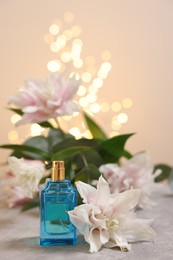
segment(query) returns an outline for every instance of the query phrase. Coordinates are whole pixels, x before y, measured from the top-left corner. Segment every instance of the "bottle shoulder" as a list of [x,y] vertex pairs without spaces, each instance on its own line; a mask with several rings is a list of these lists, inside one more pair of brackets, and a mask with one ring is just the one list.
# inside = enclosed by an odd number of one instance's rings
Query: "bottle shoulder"
[[46,193],[53,192],[72,192],[76,193],[77,191],[75,187],[74,187],[70,181],[71,180],[66,179],[62,181],[53,181],[50,179],[46,179],[46,182],[42,185],[40,187],[40,192]]

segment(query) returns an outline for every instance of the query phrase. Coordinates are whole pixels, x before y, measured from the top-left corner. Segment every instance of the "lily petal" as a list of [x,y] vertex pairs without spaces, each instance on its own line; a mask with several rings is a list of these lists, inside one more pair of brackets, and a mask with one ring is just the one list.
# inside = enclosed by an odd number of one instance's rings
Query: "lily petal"
[[[114,232],[116,233],[111,233],[111,237],[112,243],[113,246],[113,241],[115,241],[114,247],[115,246],[121,247],[119,248],[123,251],[127,251],[131,249],[131,247],[128,243],[125,237],[124,238],[124,234],[119,231]],[[109,247],[110,247],[111,244],[108,243],[104,246]]]
[[97,185],[96,202],[98,206],[99,204],[99,207],[103,210],[106,206],[107,205],[108,205],[110,197],[110,190],[109,185],[106,181],[101,175],[100,177]]
[[92,186],[81,181],[79,181],[75,183],[78,191],[83,200],[84,203],[88,203],[90,204],[95,200],[96,194],[96,189]]
[[152,219],[147,220],[143,219],[136,218],[136,214],[132,212],[131,211],[124,219],[123,224],[123,228],[120,230],[129,242],[144,241],[149,241],[154,239],[156,234],[155,232],[150,226],[153,221]]
[[129,212],[129,210],[135,209],[133,208],[138,204],[141,192],[141,190],[137,189],[132,189],[130,190],[125,191],[121,193],[119,193],[111,194],[111,203],[113,208],[114,214],[118,214],[124,213],[122,214]]
[[90,244],[90,251],[91,253],[98,252],[100,249],[102,245],[102,243],[100,239],[100,233],[99,229],[92,228],[89,233],[90,234],[84,234],[84,237],[86,241]]

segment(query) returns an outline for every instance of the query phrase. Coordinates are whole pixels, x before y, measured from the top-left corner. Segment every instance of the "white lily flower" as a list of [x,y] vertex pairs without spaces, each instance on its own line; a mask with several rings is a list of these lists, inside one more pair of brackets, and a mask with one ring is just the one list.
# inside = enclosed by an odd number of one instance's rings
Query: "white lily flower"
[[68,212],[70,217],[71,222],[77,227],[80,233],[84,235],[85,240],[90,244],[90,252],[96,252],[103,246],[111,248],[112,247],[120,247],[121,250],[130,250],[130,246],[128,242],[144,241],[148,240],[152,240],[155,236],[155,232],[150,226],[152,220],[146,220],[137,218],[136,215],[133,211],[139,200],[141,191],[138,189],[133,189],[119,193],[110,194],[110,190],[109,185],[102,176],[99,179],[97,186],[97,189],[88,184],[78,181],[76,184],[79,193],[82,198],[85,204],[78,206],[73,210]]
[[10,180],[10,184],[14,186],[18,186],[23,188],[24,195],[29,198],[33,198],[33,192],[34,194],[38,190],[38,186],[40,181],[43,176],[45,176],[45,170],[44,165],[41,161],[27,160],[22,159],[24,158],[19,159],[13,156],[8,158],[9,167],[14,175],[14,179]]

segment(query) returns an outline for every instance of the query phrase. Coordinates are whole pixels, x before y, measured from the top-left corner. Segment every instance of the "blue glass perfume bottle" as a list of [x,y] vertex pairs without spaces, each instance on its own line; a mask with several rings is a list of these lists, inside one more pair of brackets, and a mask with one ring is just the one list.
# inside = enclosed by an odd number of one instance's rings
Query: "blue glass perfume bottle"
[[71,222],[68,215],[67,211],[73,210],[76,205],[77,201],[77,191],[74,187],[69,180],[65,179],[64,161],[53,161],[52,166],[52,175],[51,179],[46,179],[46,182],[40,188],[40,245],[43,246],[66,245],[73,244],[74,246],[77,242],[76,228]]

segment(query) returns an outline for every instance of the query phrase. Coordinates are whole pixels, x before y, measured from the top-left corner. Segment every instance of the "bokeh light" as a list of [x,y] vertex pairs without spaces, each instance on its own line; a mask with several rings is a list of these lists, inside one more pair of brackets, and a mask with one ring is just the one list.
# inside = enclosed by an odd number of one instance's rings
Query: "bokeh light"
[[60,29],[60,27],[56,24],[52,24],[49,28],[49,30],[50,34],[55,35],[57,35],[59,33]]
[[132,107],[133,103],[131,99],[129,98],[125,98],[124,100],[123,98],[122,105],[124,108],[128,108]]
[[31,136],[36,136],[41,134],[44,130],[44,128],[43,128],[39,125],[35,123],[33,124],[32,124],[30,128],[31,128]]
[[74,14],[71,12],[67,12],[64,14],[64,18],[65,22],[69,23],[73,22],[74,18]]
[[120,113],[117,117],[118,122],[122,124],[127,122],[128,121],[128,117],[127,114],[124,113]]
[[8,136],[9,142],[13,143],[18,140],[19,137],[17,131],[13,130],[11,130],[10,132],[9,130]]
[[[111,59],[111,51],[105,50],[100,53],[100,60],[97,60],[93,55],[83,54],[83,48],[86,46],[81,37],[82,29],[80,25],[74,23],[74,15],[70,10],[64,13],[63,21],[59,19],[53,21],[49,28],[49,32],[44,36],[44,40],[50,47],[51,52],[55,53],[58,57],[49,61],[47,65],[48,70],[52,72],[60,72],[64,71],[67,75],[69,72],[69,77],[75,77],[81,84],[77,92],[77,100],[82,109],[90,115],[98,114],[100,117],[102,111],[102,121],[108,112],[109,114],[110,122],[109,127],[111,132],[115,135],[119,134],[118,130],[128,121],[127,109],[131,108],[133,104],[132,100],[128,97],[123,99],[122,101],[116,100],[111,103],[106,101],[106,97],[99,98],[98,93],[103,86],[107,87],[105,82],[112,68]],[[62,123],[68,122],[71,133],[78,138],[80,136],[91,137],[91,133],[85,129],[85,133],[82,123],[82,120],[75,121],[75,127],[72,128],[71,121],[75,117],[68,116],[62,118]],[[126,108],[126,113],[122,110]],[[107,129],[108,125],[106,125]]]

